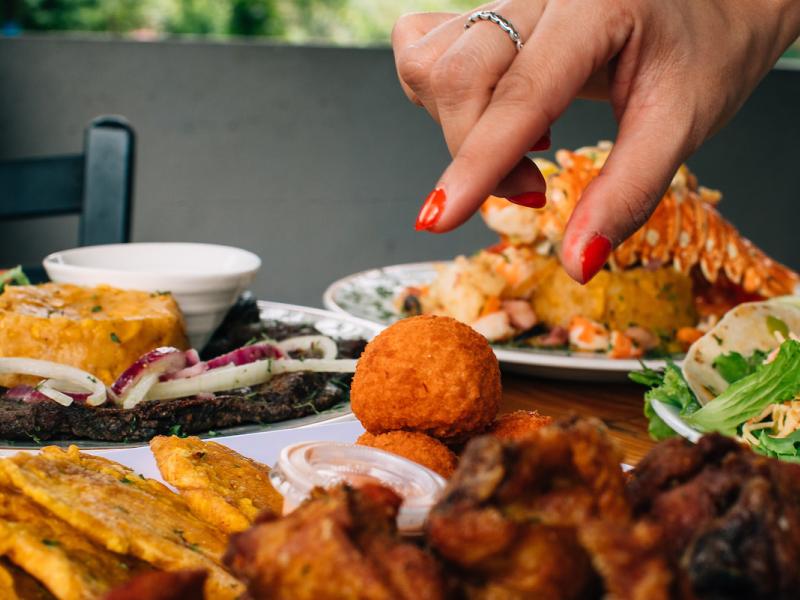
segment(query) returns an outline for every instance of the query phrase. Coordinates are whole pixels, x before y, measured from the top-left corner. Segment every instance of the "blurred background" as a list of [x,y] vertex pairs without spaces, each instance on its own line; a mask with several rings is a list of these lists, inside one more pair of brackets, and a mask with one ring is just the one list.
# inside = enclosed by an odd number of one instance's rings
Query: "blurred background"
[[[98,114],[124,114],[138,133],[133,221],[133,241],[204,241],[242,246],[261,254],[265,264],[254,288],[262,298],[316,305],[327,283],[354,271],[396,263],[448,258],[494,242],[478,218],[446,237],[414,233],[415,212],[449,159],[439,131],[425,112],[407,103],[397,82],[388,41],[393,23],[401,13],[428,10],[464,12],[474,6],[472,0],[3,0],[0,27],[0,159],[80,152],[84,126]],[[800,138],[800,47],[796,44],[770,73],[733,122],[688,161],[703,184],[723,190],[722,210],[744,233],[778,259],[800,270],[800,249],[793,223],[800,197],[800,158],[795,141]],[[77,217],[59,217],[45,220],[0,222],[0,265],[37,262],[48,252],[77,245]],[[615,125],[609,108],[600,102],[576,101],[553,128],[554,147],[576,147],[615,137]]]

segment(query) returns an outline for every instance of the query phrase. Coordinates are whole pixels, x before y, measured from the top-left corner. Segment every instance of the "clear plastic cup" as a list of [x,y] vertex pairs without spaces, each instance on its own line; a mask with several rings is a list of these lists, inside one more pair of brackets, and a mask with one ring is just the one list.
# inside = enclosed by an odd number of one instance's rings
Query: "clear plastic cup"
[[328,488],[344,482],[356,487],[368,483],[376,483],[390,488],[403,498],[397,520],[398,530],[405,535],[415,535],[421,533],[427,515],[446,485],[446,481],[438,474],[414,462],[394,454],[366,446],[332,442],[303,442],[286,447],[281,452],[277,463],[270,473],[271,483],[284,497],[284,514],[291,512],[307,498],[314,487]]

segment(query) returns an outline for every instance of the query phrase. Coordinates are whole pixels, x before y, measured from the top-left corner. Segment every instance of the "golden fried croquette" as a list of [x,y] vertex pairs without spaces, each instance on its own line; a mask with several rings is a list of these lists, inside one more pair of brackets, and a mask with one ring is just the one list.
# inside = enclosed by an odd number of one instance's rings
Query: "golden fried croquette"
[[552,418],[548,416],[542,415],[535,411],[518,410],[499,416],[486,432],[504,441],[518,441],[526,438],[542,427],[548,425],[552,422]]
[[457,466],[457,456],[441,442],[430,436],[419,432],[399,431],[392,431],[381,434],[372,434],[368,432],[359,437],[356,443],[362,445],[368,446],[396,454],[422,465],[447,478],[451,476]]
[[448,317],[418,316],[399,321],[386,329],[368,344],[359,361],[351,388],[351,404],[353,412],[367,430],[373,434],[402,429],[423,432],[445,441],[459,441],[483,430],[493,421],[497,413],[501,397],[500,373],[498,363],[486,339],[468,326]]

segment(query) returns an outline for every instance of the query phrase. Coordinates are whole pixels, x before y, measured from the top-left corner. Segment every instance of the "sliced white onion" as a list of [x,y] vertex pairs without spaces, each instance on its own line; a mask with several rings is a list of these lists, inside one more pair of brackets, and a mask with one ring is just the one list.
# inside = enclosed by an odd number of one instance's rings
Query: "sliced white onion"
[[319,350],[322,354],[321,359],[335,359],[338,354],[338,347],[335,341],[330,337],[319,335],[308,335],[289,338],[275,344],[286,354],[296,351],[305,351],[310,353],[314,350]]
[[66,407],[70,406],[73,402],[73,397],[61,392],[56,389],[43,384],[37,387],[37,389],[40,393],[59,404]]
[[[13,374],[28,375],[68,382],[90,393],[85,401],[87,405],[94,406],[102,404],[107,399],[107,392],[105,384],[96,377],[85,371],[74,367],[49,361],[27,358],[0,358],[0,374]],[[46,385],[39,391],[61,404],[67,401],[60,396],[66,396],[71,404],[73,399],[63,393],[48,395],[48,392],[54,392],[53,388]],[[52,396],[59,396],[60,401]]]
[[123,409],[131,409],[143,401],[153,386],[159,381],[160,373],[156,372],[143,374],[134,385],[130,387],[120,399]]
[[303,360],[279,359],[277,360],[262,360],[243,365],[222,367],[208,371],[195,377],[159,382],[152,387],[146,397],[147,400],[163,400],[179,398],[205,393],[225,391],[262,384],[277,374],[293,372],[329,372],[354,373],[357,360],[351,359],[330,360],[326,359],[309,359]]

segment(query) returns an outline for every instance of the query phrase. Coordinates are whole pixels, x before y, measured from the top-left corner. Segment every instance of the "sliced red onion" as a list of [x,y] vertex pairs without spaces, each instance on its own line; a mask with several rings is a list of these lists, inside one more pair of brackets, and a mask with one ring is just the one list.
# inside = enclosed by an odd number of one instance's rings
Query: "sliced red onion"
[[185,368],[187,364],[187,354],[190,361],[194,356],[172,347],[160,347],[145,354],[137,360],[119,376],[110,389],[117,395],[116,402],[126,409],[133,408],[144,399],[152,386],[156,383],[162,375],[179,371]]
[[30,404],[36,404],[48,401],[48,397],[41,393],[34,387],[27,385],[17,385],[7,390],[3,396],[4,399],[21,401]]
[[320,359],[335,359],[338,354],[338,347],[335,341],[330,337],[319,335],[309,335],[305,336],[299,336],[286,339],[276,344],[287,356],[290,352],[301,351],[312,353],[316,350],[322,353]]
[[285,352],[278,346],[269,342],[260,342],[242,347],[207,361],[207,371],[229,365],[240,366],[266,359],[279,359],[284,358]]
[[357,360],[347,359],[334,360],[322,359],[310,359],[302,360],[286,359],[272,360],[268,359],[237,366],[228,366],[210,370],[195,377],[165,381],[155,384],[146,396],[147,400],[165,400],[185,397],[199,394],[225,391],[262,384],[277,374],[293,372],[331,372],[354,373]]
[[[67,382],[81,390],[85,390],[89,393],[85,400],[87,405],[94,406],[102,404],[107,399],[107,390],[102,381],[89,373],[77,368],[49,361],[27,358],[0,358],[0,374],[15,374],[36,376],[60,382]],[[40,392],[61,404],[68,406],[74,401],[69,395],[54,389],[51,385],[41,386]]]

